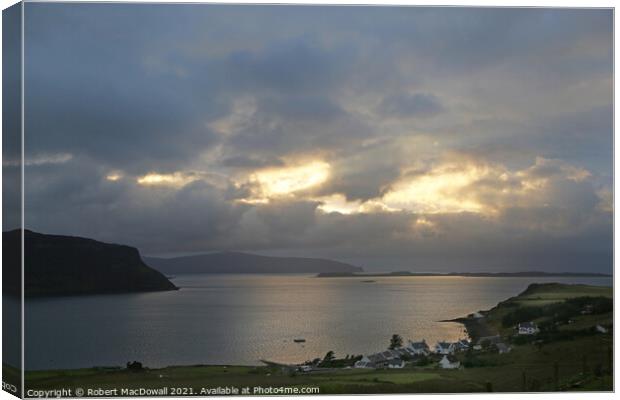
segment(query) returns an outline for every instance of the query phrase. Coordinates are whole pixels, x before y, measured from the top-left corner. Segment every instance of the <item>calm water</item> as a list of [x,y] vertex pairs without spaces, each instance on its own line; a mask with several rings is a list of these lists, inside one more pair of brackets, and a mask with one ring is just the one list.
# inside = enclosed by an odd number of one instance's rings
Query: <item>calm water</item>
[[[532,281],[579,283],[611,286],[611,278],[491,278],[423,277],[373,278],[376,283],[364,283],[358,278],[320,279],[302,275],[184,275],[174,279],[180,291],[124,295],[94,296],[29,300],[26,305],[26,369],[67,368],[125,364],[128,360],[138,360],[151,367],[186,364],[258,364],[261,358],[286,362],[298,362],[324,355],[330,349],[338,355],[366,353],[385,349],[393,332],[406,338],[425,339],[432,344],[438,340],[455,340],[464,336],[461,324],[436,322],[462,316],[474,311],[490,308],[499,302],[524,290]],[[295,344],[292,339],[301,337],[308,341],[304,344]]]

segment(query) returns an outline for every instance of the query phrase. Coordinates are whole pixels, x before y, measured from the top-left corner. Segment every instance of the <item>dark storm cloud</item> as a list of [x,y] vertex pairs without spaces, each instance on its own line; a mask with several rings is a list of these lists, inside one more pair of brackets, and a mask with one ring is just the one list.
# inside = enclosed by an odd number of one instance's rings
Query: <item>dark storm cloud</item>
[[300,37],[295,40],[272,44],[258,51],[242,51],[234,52],[225,60],[226,66],[231,77],[238,80],[238,84],[254,88],[262,88],[272,91],[281,91],[287,93],[300,93],[309,94],[326,89],[336,84],[347,73],[348,65],[345,61],[346,57],[352,57],[350,48],[327,50],[313,43],[308,38]]
[[[447,268],[456,261],[464,267],[518,268],[522,267],[578,269],[589,253],[595,269],[608,270],[611,251],[610,199],[612,148],[612,14],[610,10],[242,6],[27,3],[26,20],[26,86],[27,226],[34,230],[81,235],[135,245],[149,254],[221,250],[248,250],[366,260],[370,266]],[[455,213],[423,214],[404,191],[398,201],[413,203],[412,209],[388,210],[376,206],[389,193],[424,175],[454,185],[465,179],[447,170],[475,174],[475,179],[449,193],[495,214]],[[257,172],[284,170],[320,160],[330,168],[320,185],[280,198],[256,202]],[[333,197],[350,202],[372,202],[364,212],[347,215],[322,209]],[[450,205],[444,189],[426,197]],[[138,184],[149,173],[158,184]],[[533,195],[526,186],[542,188]]]

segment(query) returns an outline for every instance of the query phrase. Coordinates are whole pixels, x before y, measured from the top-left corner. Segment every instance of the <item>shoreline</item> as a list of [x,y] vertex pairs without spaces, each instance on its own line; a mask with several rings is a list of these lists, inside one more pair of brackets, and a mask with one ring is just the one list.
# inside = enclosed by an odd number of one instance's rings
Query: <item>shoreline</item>
[[314,277],[321,278],[357,278],[380,277],[488,277],[511,278],[552,278],[557,277],[576,278],[612,278],[614,275],[599,273],[571,273],[567,272],[551,273],[535,271],[525,272],[499,272],[495,273],[491,272],[469,273],[465,272],[461,273],[452,272],[448,273],[420,273],[405,271],[395,271],[397,272],[374,273],[348,273],[332,272],[319,273]]
[[[472,311],[468,316],[436,321],[442,323],[447,322],[460,324],[464,326],[465,332],[472,343],[481,339],[479,338],[499,335],[500,333],[489,326],[486,321],[488,314],[502,305],[512,300],[528,293],[533,289],[541,287],[548,287],[557,285],[565,287],[580,287],[578,286],[590,287],[607,288],[607,286],[597,286],[581,284],[545,283],[531,283],[523,292],[500,301],[494,306],[487,310]],[[148,370],[156,370],[172,368],[201,367],[248,368],[258,368],[273,365],[287,366],[290,367],[298,364],[289,364],[271,361],[258,360],[257,364],[203,364],[199,363],[184,365],[180,364],[152,367],[144,366]],[[63,371],[90,370],[96,369],[104,371],[123,370],[125,366],[98,366],[69,368],[24,370],[25,372],[32,373]],[[474,317],[475,314],[480,314],[480,317]],[[4,364],[13,368],[11,365]]]
[[485,323],[484,318],[459,317],[453,319],[445,320],[441,320],[437,322],[449,322],[462,324],[465,328],[465,331],[467,335],[469,340],[473,343],[478,341],[482,337],[494,336],[500,334],[496,332],[493,332],[489,326]]
[[[287,364],[265,360],[264,365],[206,364],[172,365],[164,367],[151,367],[125,368],[121,366],[101,366],[86,368],[25,370],[25,388],[33,390],[51,390],[66,387],[67,380],[82,388],[125,388],[137,386],[150,389],[166,387],[186,387],[198,394],[205,387],[307,386],[320,387],[320,394],[365,393],[371,394],[390,393],[410,393],[487,392],[490,384],[495,392],[514,392],[523,391],[536,392],[584,390],[590,391],[613,390],[612,345],[613,316],[610,311],[574,316],[574,322],[562,325],[556,333],[561,336],[541,338],[546,339],[536,345],[527,337],[511,339],[512,327],[501,327],[501,319],[507,310],[511,311],[518,307],[542,307],[546,304],[561,303],[568,299],[582,297],[614,297],[609,287],[551,283],[547,284],[533,284],[520,294],[500,302],[491,309],[439,322],[456,322],[464,325],[468,336],[473,340],[496,334],[500,335],[505,351],[493,351],[483,345],[469,353],[460,352],[455,356],[463,367],[451,369],[442,368],[436,354],[429,364],[408,363],[400,369],[384,368],[348,368],[338,365],[308,371],[298,368],[300,364]],[[3,363],[3,375],[18,382],[19,370]],[[605,327],[607,331],[594,331],[598,323]],[[587,360],[587,368],[580,364],[574,360]],[[524,360],[528,371],[523,375]]]

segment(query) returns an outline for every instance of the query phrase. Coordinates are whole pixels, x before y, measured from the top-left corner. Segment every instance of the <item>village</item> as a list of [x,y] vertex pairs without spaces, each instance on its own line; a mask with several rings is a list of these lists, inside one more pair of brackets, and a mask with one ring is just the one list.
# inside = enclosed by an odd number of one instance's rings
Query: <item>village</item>
[[[328,352],[323,359],[318,358],[295,366],[296,371],[304,373],[317,372],[338,368],[351,369],[401,369],[407,367],[416,367],[450,369],[456,369],[467,367],[467,359],[478,354],[488,353],[503,354],[510,352],[512,348],[508,343],[510,338],[503,339],[499,334],[479,337],[475,340],[464,338],[454,342],[440,341],[431,347],[424,338],[418,341],[408,340],[406,345],[400,335],[395,334],[391,337],[389,347],[383,351],[363,355],[353,356],[348,355],[342,359],[337,359],[332,351]],[[516,324],[514,332],[515,337],[522,335],[529,336],[536,335],[539,331],[537,324],[532,321]],[[475,313],[467,316],[472,319],[484,319],[483,314]]]
[[[502,308],[510,311],[504,313],[500,323],[490,323],[491,314],[487,311],[473,312],[466,317],[444,322],[456,322],[464,324],[467,337],[456,341],[439,341],[431,347],[425,339],[404,341],[400,335],[395,334],[390,338],[388,347],[383,351],[361,355],[347,355],[339,360],[331,350],[322,359],[318,358],[299,365],[289,366],[302,373],[309,373],[340,369],[370,369],[379,370],[411,368],[422,369],[442,369],[451,370],[484,366],[483,357],[491,355],[503,355],[511,352],[514,348],[528,343],[537,346],[552,342],[570,339],[572,334],[567,334],[563,327],[572,327],[577,319],[610,311],[610,300],[605,298],[580,297],[537,307],[522,308],[507,301]],[[609,334],[612,325],[596,323],[581,332],[581,334],[592,335]]]

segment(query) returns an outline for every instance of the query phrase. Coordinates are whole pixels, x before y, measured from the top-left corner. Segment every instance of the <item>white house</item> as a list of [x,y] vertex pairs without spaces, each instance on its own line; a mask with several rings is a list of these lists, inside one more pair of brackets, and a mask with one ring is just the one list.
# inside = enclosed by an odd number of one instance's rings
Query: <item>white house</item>
[[452,356],[448,355],[444,355],[440,362],[439,363],[440,367],[444,369],[456,369],[460,367],[460,363],[457,359]]
[[394,366],[390,366],[391,363],[395,365],[402,362],[399,352],[395,350],[387,350],[382,352],[368,355],[364,355],[361,360],[357,361],[354,365],[355,368],[394,368]]
[[354,364],[354,368],[370,368],[374,369],[375,367],[374,363],[368,361],[360,360]]
[[423,338],[423,340],[419,342],[415,342],[409,341],[408,345],[407,346],[407,350],[413,355],[422,355],[427,356],[430,352],[429,346],[427,344]]
[[401,359],[392,359],[387,362],[387,368],[392,369],[397,369],[404,368],[405,364],[405,362]]
[[518,323],[518,334],[521,335],[533,335],[539,332],[539,330],[537,326],[534,322],[526,322],[522,323]]
[[453,354],[455,350],[454,345],[453,343],[443,342],[438,342],[435,347],[435,353],[440,354],[446,355]]
[[595,328],[596,328],[596,330],[600,333],[607,333],[607,329],[601,325],[599,324],[597,324]]

